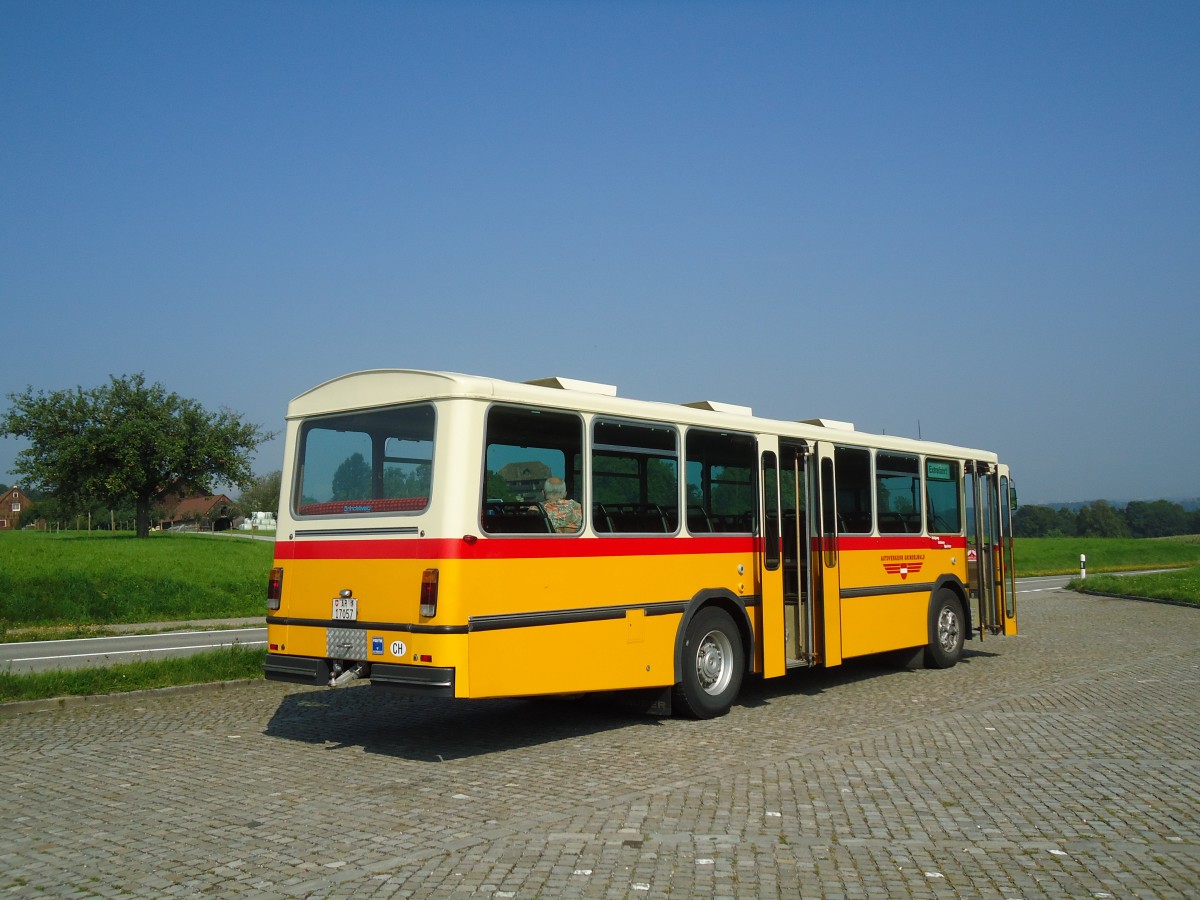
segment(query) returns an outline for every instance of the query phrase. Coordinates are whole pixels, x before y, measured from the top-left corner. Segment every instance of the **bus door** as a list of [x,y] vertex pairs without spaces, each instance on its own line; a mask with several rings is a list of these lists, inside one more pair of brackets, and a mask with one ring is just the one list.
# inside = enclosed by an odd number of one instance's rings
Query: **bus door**
[[814,640],[815,632],[812,575],[812,547],[808,498],[810,481],[808,445],[802,441],[780,441],[778,453],[767,451],[762,454],[763,515],[765,548],[762,566],[764,633],[764,676],[782,675],[787,668],[813,665],[815,660]]
[[[784,589],[785,579],[782,554],[780,497],[780,475],[778,455],[774,449],[761,450],[760,506],[760,520],[762,524],[762,549],[759,555],[759,586],[761,598],[762,632],[760,638],[763,658],[762,663],[764,677],[776,677],[785,673],[785,637],[786,631]],[[761,441],[760,447],[766,445],[767,441]]]
[[780,445],[784,596],[788,666],[812,666],[816,659],[813,591],[812,540],[812,523],[809,503],[811,475],[810,468],[811,450],[804,441],[784,442]]
[[1015,572],[1013,556],[1013,514],[1016,508],[1016,490],[1012,483],[1008,468],[1005,464],[998,467],[998,475],[1000,526],[1000,563],[1002,567],[1001,579],[1004,590],[1003,634],[1008,635],[1017,634]]
[[841,630],[840,581],[834,451],[834,445],[823,441],[817,443],[815,461],[810,468],[809,495],[813,500],[810,533],[813,638],[813,651],[814,662],[830,666],[841,664]]
[[1007,467],[988,463],[968,461],[965,467],[968,510],[968,534],[967,547],[968,579],[972,597],[977,599],[980,639],[986,634],[1010,634],[1016,632],[1015,586],[1012,558],[1012,543],[1010,483]]

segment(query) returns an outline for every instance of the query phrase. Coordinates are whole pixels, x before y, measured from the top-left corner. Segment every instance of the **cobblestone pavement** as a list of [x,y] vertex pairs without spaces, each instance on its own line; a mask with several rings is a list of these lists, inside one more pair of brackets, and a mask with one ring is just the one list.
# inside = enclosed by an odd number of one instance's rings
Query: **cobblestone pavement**
[[266,683],[189,693],[155,693],[0,718],[4,787],[0,805],[0,892],[15,896],[658,897],[1195,897],[1200,890],[1200,611],[1057,591],[1022,596],[1020,637],[971,642],[963,663],[948,671],[898,670],[874,662],[750,684],[729,716],[709,722],[637,717],[605,704],[547,699],[462,702],[415,700],[367,686],[329,691]]

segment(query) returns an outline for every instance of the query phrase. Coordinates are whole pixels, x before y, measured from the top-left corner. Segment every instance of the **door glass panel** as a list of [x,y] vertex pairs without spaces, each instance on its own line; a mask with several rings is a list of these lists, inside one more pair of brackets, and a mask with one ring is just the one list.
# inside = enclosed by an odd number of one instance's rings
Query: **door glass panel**
[[780,562],[780,528],[777,461],[774,452],[765,452],[762,457],[763,461],[762,481],[764,494],[765,527],[764,532],[764,567],[769,570],[777,569]]

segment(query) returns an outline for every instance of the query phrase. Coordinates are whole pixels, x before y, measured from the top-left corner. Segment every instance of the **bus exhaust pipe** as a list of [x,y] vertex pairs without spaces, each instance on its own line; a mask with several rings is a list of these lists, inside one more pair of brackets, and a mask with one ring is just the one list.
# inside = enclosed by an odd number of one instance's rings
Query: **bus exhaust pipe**
[[[366,664],[360,663],[350,668],[335,674],[330,678],[329,687],[339,687],[364,676],[366,668]],[[335,670],[341,666],[335,666]]]

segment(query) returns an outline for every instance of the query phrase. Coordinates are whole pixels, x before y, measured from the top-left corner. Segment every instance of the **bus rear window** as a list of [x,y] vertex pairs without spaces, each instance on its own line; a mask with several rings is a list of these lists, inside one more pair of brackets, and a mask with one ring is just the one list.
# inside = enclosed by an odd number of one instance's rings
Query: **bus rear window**
[[356,412],[308,421],[301,429],[298,485],[296,489],[296,512],[302,516],[327,515],[358,515],[423,511],[429,502],[434,444],[435,414],[432,405],[422,405]]

